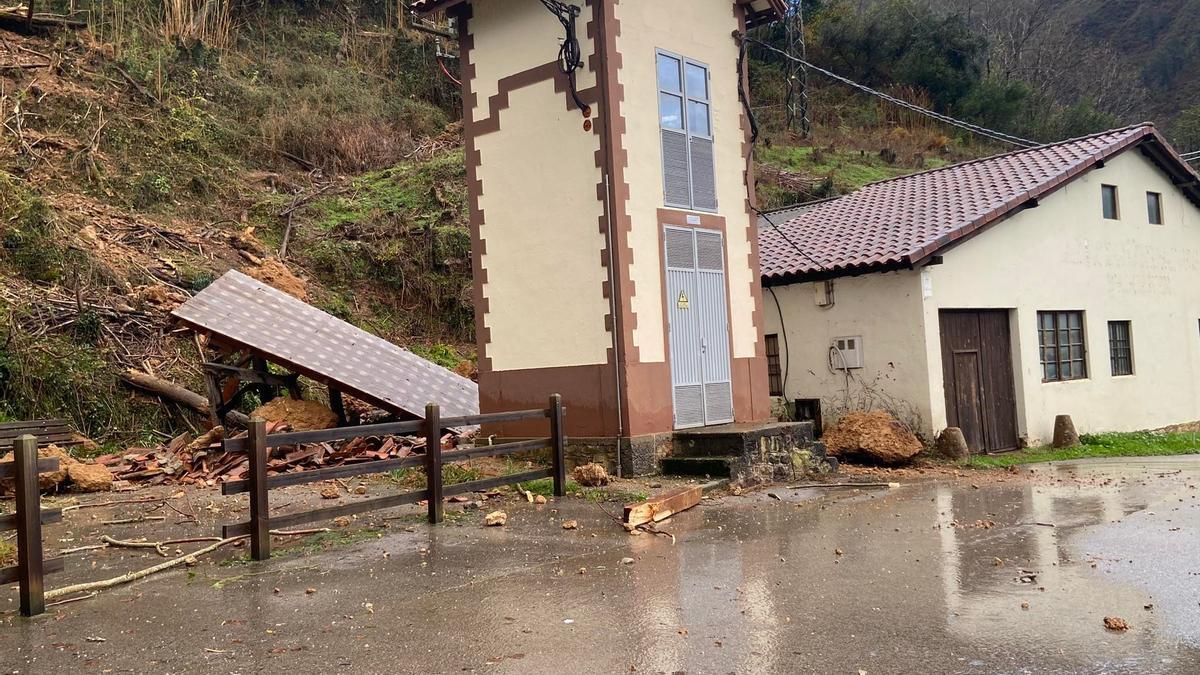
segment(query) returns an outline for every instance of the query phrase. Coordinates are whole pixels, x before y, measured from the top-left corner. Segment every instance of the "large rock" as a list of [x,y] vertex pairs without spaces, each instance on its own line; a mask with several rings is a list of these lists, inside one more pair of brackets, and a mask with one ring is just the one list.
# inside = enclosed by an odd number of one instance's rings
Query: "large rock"
[[330,408],[318,402],[313,401],[292,399],[285,397],[279,397],[256,409],[249,417],[254,418],[261,418],[270,422],[285,422],[294,431],[316,430],[333,428],[338,425],[338,417]]
[[937,454],[942,458],[955,461],[964,461],[970,458],[970,451],[961,429],[957,427],[948,427],[939,435],[936,445]]
[[[39,490],[46,491],[55,490],[68,476],[68,469],[79,462],[61,448],[55,445],[50,445],[38,450],[39,458],[57,457],[60,461],[58,471],[39,473]],[[15,490],[15,479],[2,479],[0,483],[0,490],[7,494],[12,494]],[[15,454],[10,452],[1,462],[12,462]]]
[[922,443],[912,432],[884,411],[854,412],[846,413],[833,427],[826,430],[821,440],[825,443],[829,454],[838,457],[850,457],[863,458],[883,464],[899,464],[908,462],[923,449]]
[[67,466],[68,477],[76,489],[86,492],[98,492],[111,490],[114,478],[108,467],[98,464],[87,464],[78,462]]

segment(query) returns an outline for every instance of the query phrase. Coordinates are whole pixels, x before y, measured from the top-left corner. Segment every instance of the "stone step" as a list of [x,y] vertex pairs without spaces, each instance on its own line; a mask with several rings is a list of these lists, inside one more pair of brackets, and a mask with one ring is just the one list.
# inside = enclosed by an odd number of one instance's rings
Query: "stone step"
[[790,447],[808,447],[813,441],[813,422],[795,422],[777,423],[734,424],[675,431],[673,441],[673,455],[680,457],[713,457],[749,455],[766,446],[779,448]]
[[731,477],[731,465],[737,460],[731,456],[709,456],[707,457],[666,457],[661,460],[661,470],[664,475],[688,476]]

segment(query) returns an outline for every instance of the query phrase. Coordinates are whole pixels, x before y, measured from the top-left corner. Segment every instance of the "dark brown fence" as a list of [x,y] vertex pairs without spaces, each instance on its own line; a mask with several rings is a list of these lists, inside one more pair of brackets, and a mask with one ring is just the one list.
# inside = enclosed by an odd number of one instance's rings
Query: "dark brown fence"
[[13,462],[0,463],[0,479],[14,479],[16,499],[16,514],[0,515],[0,532],[16,529],[17,565],[0,568],[0,584],[9,584],[17,580],[20,586],[20,613],[26,617],[45,613],[44,574],[62,571],[64,564],[63,558],[43,559],[42,536],[42,525],[62,520],[61,509],[41,510],[38,473],[59,471],[59,458],[38,458],[37,441],[34,436],[26,434],[16,438],[13,444]]
[[[270,558],[270,530],[408,504],[428,500],[428,521],[435,524],[443,521],[445,497],[549,477],[553,479],[555,496],[565,495],[565,437],[563,431],[564,410],[560,394],[550,396],[549,408],[458,417],[442,419],[437,404],[428,404],[424,420],[267,435],[264,420],[252,420],[247,438],[225,440],[225,451],[247,451],[250,462],[249,479],[223,484],[223,495],[250,493],[250,521],[224,526],[223,537],[249,534],[251,538],[251,557],[257,561]],[[326,508],[274,516],[269,515],[269,489],[273,488],[390,471],[417,466],[424,466],[427,489]],[[425,454],[408,457],[268,476],[267,467],[270,448],[374,436],[407,435],[422,432],[426,439]],[[552,448],[552,467],[443,486],[442,464],[485,456],[499,456],[547,447]],[[443,452],[441,445],[442,429],[548,417],[549,435],[543,438]]]

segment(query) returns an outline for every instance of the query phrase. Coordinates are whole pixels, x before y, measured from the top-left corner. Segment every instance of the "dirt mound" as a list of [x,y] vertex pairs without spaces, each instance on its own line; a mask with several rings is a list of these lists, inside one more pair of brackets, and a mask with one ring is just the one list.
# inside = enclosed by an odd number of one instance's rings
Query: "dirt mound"
[[860,457],[884,464],[898,464],[908,462],[922,450],[923,446],[913,433],[884,411],[854,412],[846,413],[833,427],[826,430],[821,440],[827,447],[829,454],[839,457]]
[[260,265],[243,270],[248,275],[281,291],[303,301],[307,300],[308,294],[306,281],[292,273],[283,263],[275,259],[267,259]]
[[251,415],[274,423],[284,423],[294,431],[316,430],[336,427],[338,423],[338,417],[330,408],[318,402],[305,400],[297,400],[284,397],[280,397],[273,400],[255,410]]

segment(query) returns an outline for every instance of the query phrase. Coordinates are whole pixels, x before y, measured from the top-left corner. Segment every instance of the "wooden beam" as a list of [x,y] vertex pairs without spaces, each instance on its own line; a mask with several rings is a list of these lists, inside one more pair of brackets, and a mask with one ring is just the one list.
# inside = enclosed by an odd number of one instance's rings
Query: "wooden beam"
[[627,527],[634,527],[651,522],[661,521],[675,514],[693,507],[700,502],[702,494],[702,487],[697,485],[680,488],[651,499],[641,502],[625,505],[624,510],[624,522]]

